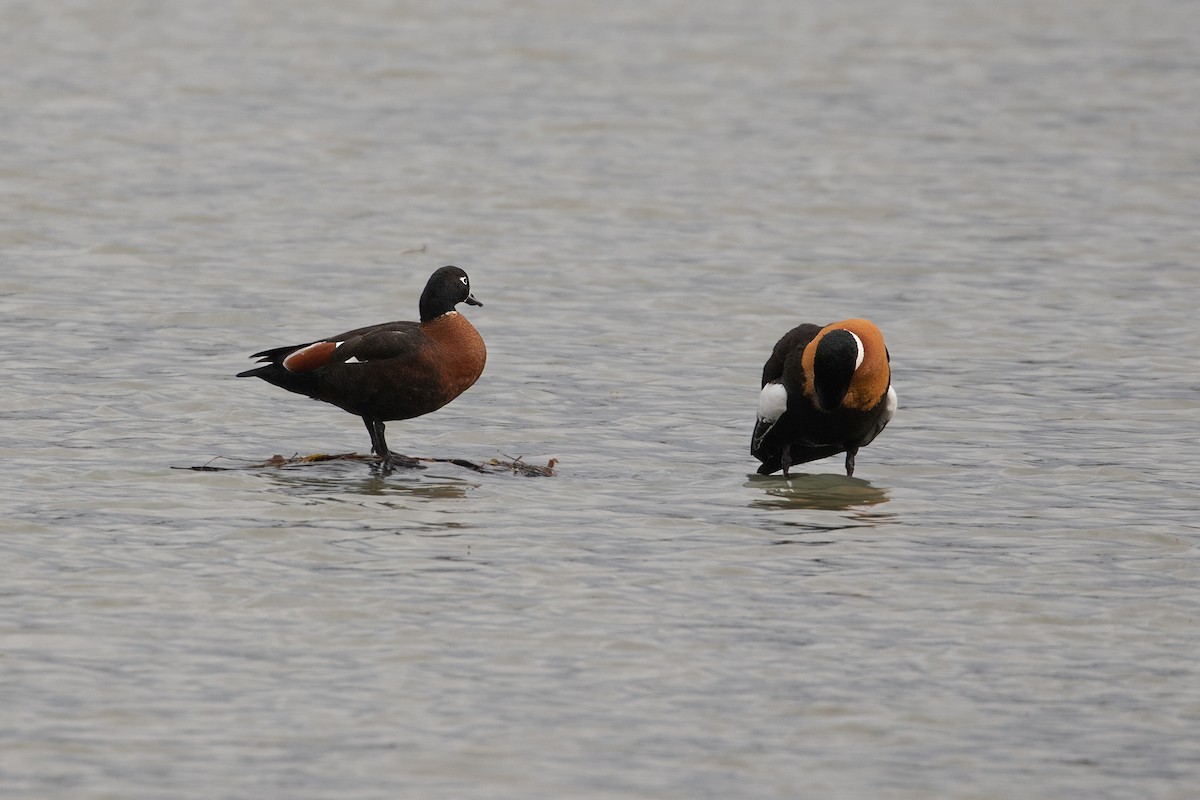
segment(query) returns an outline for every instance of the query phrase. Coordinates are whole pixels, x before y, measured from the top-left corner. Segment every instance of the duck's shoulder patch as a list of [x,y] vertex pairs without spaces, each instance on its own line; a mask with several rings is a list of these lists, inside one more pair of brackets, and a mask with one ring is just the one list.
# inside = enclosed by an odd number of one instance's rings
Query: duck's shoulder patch
[[283,367],[292,373],[302,373],[309,372],[331,363],[333,355],[342,342],[332,341],[320,341],[298,349],[287,355],[282,362]]

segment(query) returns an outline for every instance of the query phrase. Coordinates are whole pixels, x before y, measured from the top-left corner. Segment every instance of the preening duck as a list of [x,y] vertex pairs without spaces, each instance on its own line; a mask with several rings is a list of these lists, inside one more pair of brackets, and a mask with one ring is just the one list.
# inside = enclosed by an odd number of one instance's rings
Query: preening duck
[[891,385],[890,358],[881,331],[867,319],[850,319],[823,326],[809,323],[801,324],[782,336],[764,366],[756,421],[750,451],[762,463],[757,472],[766,475],[782,469],[785,479],[791,466],[846,452],[845,465],[847,476],[853,476],[857,451],[874,440],[891,419],[897,406],[897,396]]
[[481,335],[456,309],[457,304],[482,305],[472,294],[467,273],[455,266],[445,266],[432,273],[419,299],[420,322],[398,321],[363,327],[317,341],[263,350],[252,355],[264,365],[239,373],[237,377],[257,377],[289,391],[332,404],[361,417],[370,435],[373,450],[385,463],[396,459],[385,441],[385,422],[422,416],[444,406],[474,384],[484,369],[487,351]]

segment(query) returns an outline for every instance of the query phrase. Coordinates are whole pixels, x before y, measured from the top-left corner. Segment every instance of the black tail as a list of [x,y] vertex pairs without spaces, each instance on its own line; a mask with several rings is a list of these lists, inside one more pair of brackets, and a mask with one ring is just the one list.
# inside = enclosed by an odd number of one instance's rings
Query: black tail
[[[793,445],[790,450],[791,466],[801,464],[839,454],[845,450],[844,445],[806,446]],[[782,451],[778,448],[774,448],[769,452],[761,452],[754,454],[764,463],[757,469],[758,474],[767,475],[779,471],[782,467]]]
[[260,362],[267,362],[257,367],[238,373],[236,377],[256,377],[287,390],[315,398],[319,391],[317,379],[310,373],[293,373],[282,366],[283,359],[292,352],[308,345],[303,344],[269,349],[253,354],[251,358],[258,358]]
[[[259,363],[266,363],[281,364],[285,358],[293,352],[309,346],[316,342],[308,342],[308,343],[272,348],[254,353],[248,357],[258,359]],[[249,376],[255,371],[249,370],[238,375],[238,377]]]

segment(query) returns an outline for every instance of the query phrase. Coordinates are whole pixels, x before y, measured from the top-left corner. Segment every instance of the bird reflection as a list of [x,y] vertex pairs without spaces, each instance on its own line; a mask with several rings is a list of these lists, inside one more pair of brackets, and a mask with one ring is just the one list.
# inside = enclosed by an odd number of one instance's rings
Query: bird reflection
[[887,502],[890,498],[887,492],[862,479],[836,474],[815,474],[811,475],[795,475],[790,479],[774,476],[752,475],[745,485],[749,488],[763,489],[764,496],[756,498],[751,505],[755,507],[777,509],[785,508],[838,511],[877,505]]
[[284,468],[264,473],[287,493],[311,495],[315,492],[330,492],[367,496],[392,496],[403,495],[433,499],[457,499],[466,498],[470,489],[477,488],[479,484],[456,477],[435,477],[414,469],[409,476],[400,471],[389,472],[371,468],[364,475],[360,464],[357,469],[340,469],[324,463],[320,468]]

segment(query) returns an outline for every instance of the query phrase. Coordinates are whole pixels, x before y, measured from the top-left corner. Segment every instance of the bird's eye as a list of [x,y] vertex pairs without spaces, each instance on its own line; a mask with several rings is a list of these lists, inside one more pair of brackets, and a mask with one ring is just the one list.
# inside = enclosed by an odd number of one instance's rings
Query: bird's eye
[[461,276],[460,279],[461,282],[464,286],[468,284],[468,280],[466,276]]

